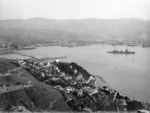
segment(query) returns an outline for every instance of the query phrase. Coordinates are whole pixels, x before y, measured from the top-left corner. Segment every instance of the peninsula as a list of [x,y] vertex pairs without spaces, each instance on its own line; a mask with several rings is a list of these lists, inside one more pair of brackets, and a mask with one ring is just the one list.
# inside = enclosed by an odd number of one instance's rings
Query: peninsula
[[77,64],[73,62],[70,63],[62,62],[58,59],[52,62],[39,60],[25,59],[22,60],[18,59],[13,60],[9,59],[1,58],[0,61],[0,111],[4,111],[6,112],[10,111],[14,111],[43,112],[52,112],[56,111],[63,112],[83,112],[81,111],[88,112],[104,111],[119,112],[129,112],[127,111],[133,112],[150,111],[150,104],[133,99],[130,98],[113,89],[104,81],[102,77],[93,75],[89,73],[83,68]]

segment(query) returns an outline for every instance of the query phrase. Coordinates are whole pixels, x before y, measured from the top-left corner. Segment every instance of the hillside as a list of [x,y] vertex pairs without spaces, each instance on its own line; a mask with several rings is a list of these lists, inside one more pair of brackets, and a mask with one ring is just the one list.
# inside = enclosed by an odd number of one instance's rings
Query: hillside
[[35,79],[28,71],[13,63],[6,59],[0,59],[0,103],[0,111],[12,111],[16,112],[20,111],[19,107],[24,108],[28,111],[34,111],[38,112],[45,111],[72,111],[65,101],[64,97],[63,96],[59,91],[48,85],[42,83]]
[[17,60],[4,59],[0,59],[0,66],[3,68],[0,68],[0,111],[29,111],[33,112],[54,111],[59,111],[63,112],[70,111],[80,112],[82,111],[86,112],[97,111],[107,111],[120,112],[127,111],[134,112],[138,110],[150,110],[150,104],[131,99],[128,97],[111,88],[101,77],[92,75],[82,67],[75,63],[69,63],[56,61],[52,62],[44,62],[36,60],[30,59],[26,60],[22,60],[16,59]]
[[78,20],[56,20],[40,18],[32,18],[32,19],[4,20],[0,20],[0,40],[15,41],[19,41],[30,42],[34,41],[38,42],[55,41],[57,42],[62,41],[88,41],[107,40],[113,40],[111,39],[120,40],[146,40],[150,40],[150,21],[146,20],[136,19],[111,19],[97,19],[93,18]]

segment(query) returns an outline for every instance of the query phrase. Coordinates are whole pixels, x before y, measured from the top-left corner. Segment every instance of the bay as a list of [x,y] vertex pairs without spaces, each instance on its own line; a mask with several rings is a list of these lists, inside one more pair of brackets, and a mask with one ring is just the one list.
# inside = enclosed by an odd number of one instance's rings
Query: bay
[[[58,46],[40,47],[36,49],[32,50],[22,50],[17,52],[22,53],[27,55],[31,55],[38,58],[47,57],[52,57],[67,56],[67,58],[66,59],[62,59],[62,61],[67,62],[75,62],[80,65],[84,68],[90,73],[94,75],[98,75],[103,77],[108,84],[114,89],[115,89],[131,98],[148,102],[150,102],[150,48],[143,48],[138,46],[134,47],[128,47],[129,51],[135,51],[135,54],[131,55],[120,55],[108,54],[107,51],[110,51],[114,49],[114,47],[110,45],[101,45],[97,44],[97,45],[86,46],[76,47],[64,47]],[[25,57],[18,55],[12,54],[10,55],[3,55],[0,57],[13,58],[23,58]],[[121,50],[125,50],[128,46],[117,46],[116,49]]]

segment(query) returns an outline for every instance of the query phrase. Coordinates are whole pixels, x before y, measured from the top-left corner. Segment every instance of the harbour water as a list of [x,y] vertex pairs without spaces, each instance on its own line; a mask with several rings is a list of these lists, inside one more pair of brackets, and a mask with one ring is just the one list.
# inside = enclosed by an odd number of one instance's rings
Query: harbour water
[[[128,47],[129,52],[130,51],[135,51],[135,54],[131,55],[119,54],[109,54],[106,52],[114,49],[114,47],[110,45],[90,45],[92,46],[74,47],[64,47],[58,46],[40,47],[36,49],[30,50],[23,50],[17,51],[20,53],[33,56],[38,58],[47,57],[52,57],[67,56],[67,58],[61,60],[69,62],[75,62],[82,66],[83,67],[89,72],[94,75],[98,75],[103,77],[108,84],[114,89],[115,89],[131,98],[134,98],[138,100],[142,100],[148,102],[150,102],[150,48],[134,47]],[[23,56],[12,54],[10,55],[3,55],[0,57],[13,58],[23,58]],[[125,50],[127,46],[117,46],[116,49],[121,50]]]

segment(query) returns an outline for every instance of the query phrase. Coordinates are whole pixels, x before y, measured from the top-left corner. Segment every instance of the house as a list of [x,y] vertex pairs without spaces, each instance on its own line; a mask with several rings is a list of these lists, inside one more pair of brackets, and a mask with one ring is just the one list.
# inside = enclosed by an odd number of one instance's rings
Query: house
[[96,89],[92,89],[92,93],[91,91],[90,95],[94,94],[98,92],[98,89],[94,88]]
[[18,64],[20,64],[24,62],[25,61],[22,60],[18,61]]
[[72,76],[64,76],[62,77],[66,80],[71,80],[72,78]]
[[60,78],[53,77],[52,79],[51,77],[51,80],[56,81],[60,79]]
[[25,66],[26,62],[21,62],[20,64],[21,66]]
[[126,106],[127,104],[125,99],[122,99],[121,101],[121,105]]
[[82,96],[83,94],[83,90],[79,90],[78,92],[78,96]]
[[90,95],[94,94],[98,92],[98,90],[99,89],[95,88],[94,89],[88,86],[86,87],[84,87],[83,90],[84,90],[90,94]]
[[78,72],[76,68],[74,71],[74,74],[77,74]]
[[62,73],[61,71],[60,76],[65,76],[66,75],[63,71]]
[[39,63],[40,66],[44,66],[44,63],[42,62]]
[[78,83],[76,81],[72,80],[70,82],[71,85],[76,85]]
[[48,76],[52,76],[52,74],[45,74]]
[[81,73],[79,73],[77,79],[76,80],[80,81],[84,81],[84,79]]
[[50,62],[48,62],[46,66],[47,67],[48,67],[52,66]]
[[96,80],[95,79],[93,76],[89,76],[91,77],[85,82],[88,83],[92,80]]
[[96,80],[92,79],[87,83],[90,85],[95,87],[96,85]]
[[109,91],[109,88],[105,85],[103,85],[103,89]]
[[45,77],[45,75],[42,71],[41,73],[41,76],[44,77]]
[[74,97],[70,94],[68,94],[66,95],[67,101],[70,101],[74,99]]
[[57,85],[53,87],[57,88],[55,89],[63,90],[62,86]]
[[67,92],[71,92],[75,90],[76,89],[70,86],[69,86],[65,88],[67,91]]
[[70,66],[70,70],[71,69],[74,67]]
[[59,63],[60,61],[60,59],[57,59],[53,62]]
[[86,107],[82,109],[86,112],[90,112],[88,113],[92,112],[92,109]]

